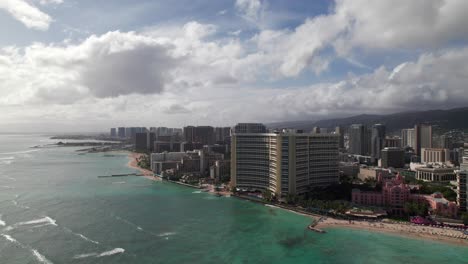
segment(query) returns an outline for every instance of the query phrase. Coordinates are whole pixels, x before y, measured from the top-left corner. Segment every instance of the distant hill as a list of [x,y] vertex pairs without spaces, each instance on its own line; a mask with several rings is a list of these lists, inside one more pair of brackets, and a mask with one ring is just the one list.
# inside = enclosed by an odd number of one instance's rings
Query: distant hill
[[339,125],[347,127],[353,124],[361,124],[370,125],[378,123],[385,124],[387,127],[387,131],[395,131],[404,128],[409,128],[418,123],[429,123],[438,127],[443,130],[450,129],[457,129],[468,130],[468,107],[445,110],[433,110],[413,112],[405,112],[386,115],[369,115],[365,114],[344,118],[331,119],[316,121],[290,121],[267,124],[268,127],[273,128],[289,128],[302,129],[306,131],[312,130],[315,126],[327,128],[333,128]]

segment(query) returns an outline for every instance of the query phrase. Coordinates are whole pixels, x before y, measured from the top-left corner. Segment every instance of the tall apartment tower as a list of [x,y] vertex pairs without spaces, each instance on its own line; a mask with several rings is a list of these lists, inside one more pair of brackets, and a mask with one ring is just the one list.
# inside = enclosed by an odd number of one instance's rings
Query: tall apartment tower
[[119,138],[125,138],[126,136],[125,131],[126,133],[126,128],[124,127],[118,127],[117,132]]
[[415,125],[414,132],[415,130],[415,151],[418,156],[420,156],[422,152],[421,151],[422,148],[432,148],[432,126],[430,125],[418,124],[419,125]]
[[384,125],[380,124],[376,124],[372,126],[371,139],[371,155],[373,162],[375,162],[379,159],[381,158],[381,150],[384,148],[385,144],[386,127]]
[[370,153],[370,135],[369,131],[367,127],[361,124],[354,124],[350,126],[349,131],[349,151],[351,154],[362,155],[369,155]]
[[466,212],[468,212],[468,191],[467,187],[468,179],[468,150],[465,144],[465,148],[463,156],[463,160],[461,164],[460,165],[460,169],[457,173],[457,203],[459,207],[459,211]]
[[402,142],[401,146],[404,148],[407,147],[411,147],[414,149],[416,148],[415,143],[415,129],[402,129],[401,132],[401,136]]
[[338,182],[339,177],[338,164],[338,152],[339,136],[334,134],[310,134],[286,132],[280,133],[233,133],[231,140],[231,182],[236,188],[263,190],[269,190],[278,197],[283,197],[289,194],[304,194],[312,187],[322,187]]

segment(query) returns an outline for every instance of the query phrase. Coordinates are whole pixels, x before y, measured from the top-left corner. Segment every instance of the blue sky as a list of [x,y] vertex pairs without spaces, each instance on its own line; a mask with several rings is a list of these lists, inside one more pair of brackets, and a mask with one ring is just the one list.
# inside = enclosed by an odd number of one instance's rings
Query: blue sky
[[189,0],[167,1],[117,0],[110,1],[72,0],[5,0],[0,3],[0,108],[0,120],[10,132],[27,128],[38,130],[96,131],[119,125],[178,126],[192,124],[231,125],[237,122],[269,122],[285,120],[313,120],[365,113],[390,113],[403,111],[466,106],[468,101],[468,70],[465,62],[468,57],[468,20],[462,11],[468,9],[468,1],[440,0],[390,1],[346,0],[326,1],[248,0]]

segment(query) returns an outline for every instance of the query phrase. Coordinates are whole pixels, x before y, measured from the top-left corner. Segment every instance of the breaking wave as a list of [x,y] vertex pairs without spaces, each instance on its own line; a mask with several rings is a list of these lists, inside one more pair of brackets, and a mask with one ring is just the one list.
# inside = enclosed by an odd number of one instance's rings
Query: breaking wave
[[64,229],[68,232],[72,233],[72,234],[81,238],[86,241],[96,244],[100,244],[99,242],[91,239],[82,234],[78,233],[75,232],[70,229],[65,227]]
[[48,264],[52,264],[52,262],[48,260],[45,256],[41,255],[36,249],[31,249],[31,250],[33,254],[39,262]]
[[116,248],[112,249],[113,250],[103,252],[96,256],[99,257],[110,256],[116,254],[122,253],[126,251],[122,248]]

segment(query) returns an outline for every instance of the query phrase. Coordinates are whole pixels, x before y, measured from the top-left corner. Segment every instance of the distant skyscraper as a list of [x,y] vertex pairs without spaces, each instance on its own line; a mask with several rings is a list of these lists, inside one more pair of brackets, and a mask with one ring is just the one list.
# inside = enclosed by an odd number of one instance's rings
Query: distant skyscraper
[[121,138],[125,138],[126,136],[125,131],[126,133],[126,128],[124,127],[119,127],[118,130],[118,137]]
[[215,135],[216,143],[223,143],[227,142],[230,136],[230,127],[216,127],[215,130]]
[[467,212],[468,210],[468,190],[467,186],[468,180],[468,150],[465,145],[465,149],[461,165],[460,164],[460,169],[457,173],[457,203],[459,207],[460,211]]
[[147,132],[140,132],[136,133],[134,138],[135,146],[135,150],[141,152],[152,151],[154,147],[154,144],[156,136],[155,133]]
[[349,151],[351,154],[362,155],[366,155],[366,156],[370,154],[370,135],[369,131],[366,126],[365,126],[361,124],[354,124],[350,126],[349,131]]
[[192,143],[192,142],[196,143],[200,143],[204,145],[210,145],[214,144],[215,140],[215,137],[214,128],[210,126],[186,126],[188,127],[184,127],[184,138],[186,142]]
[[411,147],[414,149],[416,148],[415,143],[415,130],[413,129],[402,129],[401,131],[402,147]]
[[312,133],[316,134],[320,134],[321,130],[320,127],[313,127]]
[[339,144],[339,148],[342,149],[344,148],[344,128],[341,126],[337,126],[335,129],[335,134],[338,134],[340,138]]
[[267,133],[267,129],[266,128],[263,124],[259,123],[238,123],[234,128],[234,133],[238,134],[241,133]]
[[415,151],[418,156],[422,155],[421,154],[421,149],[424,148],[432,148],[432,126],[430,125],[418,124],[419,125],[415,125]]
[[111,128],[110,131],[110,137],[115,138],[117,137],[117,132],[116,128]]
[[371,147],[371,156],[373,160],[373,162],[376,162],[381,156],[381,151],[384,147],[385,143],[386,128],[384,125],[380,124],[376,124],[372,126]]

